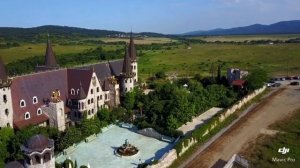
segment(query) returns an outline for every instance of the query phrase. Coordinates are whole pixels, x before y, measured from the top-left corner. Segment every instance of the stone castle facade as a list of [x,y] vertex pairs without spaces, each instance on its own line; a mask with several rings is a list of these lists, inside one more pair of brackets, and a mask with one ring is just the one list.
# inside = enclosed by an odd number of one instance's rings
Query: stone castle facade
[[45,64],[36,67],[36,73],[9,78],[6,74],[5,68],[1,60],[0,63],[0,127],[5,127],[9,126],[19,130],[30,125],[49,126],[55,127],[62,131],[66,129],[69,125],[81,120],[85,111],[88,118],[94,117],[99,109],[114,107],[120,105],[120,96],[132,90],[138,81],[138,66],[135,45],[131,34],[129,45],[126,45],[124,59],[105,62],[74,68],[59,68],[50,40],[47,41],[47,45],[45,57]]

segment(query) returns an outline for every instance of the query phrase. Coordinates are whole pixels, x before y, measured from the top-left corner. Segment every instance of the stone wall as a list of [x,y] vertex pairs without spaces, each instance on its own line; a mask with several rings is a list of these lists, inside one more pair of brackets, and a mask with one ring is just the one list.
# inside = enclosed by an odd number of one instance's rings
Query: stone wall
[[[210,125],[208,129],[203,133],[202,137],[206,136],[209,132],[215,128],[218,124],[222,122],[228,117],[232,114],[236,112],[238,110],[244,105],[247,103],[259,94],[263,92],[266,88],[265,86],[261,88],[254,91],[253,93],[249,94],[240,100],[231,107],[229,108],[219,115],[218,121],[216,121]],[[188,139],[188,143],[186,147],[183,142],[182,147],[182,148],[178,155],[180,156],[184,154],[189,148],[197,142],[194,138],[190,138],[192,139]]]
[[177,158],[177,154],[175,149],[173,149],[163,155],[162,158],[160,158],[157,164],[153,165],[147,166],[147,168],[166,168],[170,166]]

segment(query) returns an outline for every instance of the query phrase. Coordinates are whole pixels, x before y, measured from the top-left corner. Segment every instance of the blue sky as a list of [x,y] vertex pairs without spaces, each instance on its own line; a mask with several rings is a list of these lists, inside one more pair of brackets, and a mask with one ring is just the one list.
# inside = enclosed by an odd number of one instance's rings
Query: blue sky
[[269,24],[285,20],[296,20],[300,19],[300,0],[0,0],[0,27],[33,27],[43,25],[60,25],[99,29],[130,31],[131,26],[134,32],[141,32],[180,33],[197,30],[205,30],[217,28],[227,28],[240,26],[244,26],[257,23],[265,24]]

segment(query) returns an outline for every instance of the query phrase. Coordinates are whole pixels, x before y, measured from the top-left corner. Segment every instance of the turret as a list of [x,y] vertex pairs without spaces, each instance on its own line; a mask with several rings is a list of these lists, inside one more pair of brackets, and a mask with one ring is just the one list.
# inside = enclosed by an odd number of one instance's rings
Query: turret
[[130,58],[127,51],[127,47],[125,45],[125,53],[124,58],[122,71],[121,75],[121,79],[122,91],[123,94],[132,90],[134,86],[134,78],[135,74],[133,72]]
[[3,63],[1,56],[0,59],[0,127],[9,127],[7,126],[13,127],[13,112],[12,105],[11,90],[10,85],[11,87],[12,80],[10,79],[8,79],[6,72],[5,67]]
[[24,158],[24,164],[26,168],[55,168],[54,146],[54,141],[40,134],[32,137],[23,145],[21,147],[21,151],[23,152]]
[[133,38],[133,35],[131,31],[130,39],[129,48],[128,46],[128,51],[131,63],[132,71],[134,74],[134,84],[136,85],[138,81],[138,71],[137,56],[136,50]]

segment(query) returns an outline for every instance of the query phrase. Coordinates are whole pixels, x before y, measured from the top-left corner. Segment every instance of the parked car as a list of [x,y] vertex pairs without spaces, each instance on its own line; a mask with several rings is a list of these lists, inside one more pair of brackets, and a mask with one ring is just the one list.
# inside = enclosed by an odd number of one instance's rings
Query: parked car
[[292,80],[292,77],[288,76],[284,79],[287,80]]
[[299,82],[295,81],[294,81],[289,84],[291,85],[299,85]]
[[283,77],[280,78],[281,81],[285,81],[286,79]]
[[300,76],[294,76],[293,79],[295,80],[299,80],[300,78]]
[[271,86],[273,87],[277,87],[281,86],[281,83],[275,83]]

